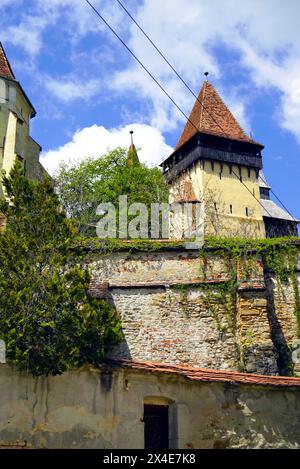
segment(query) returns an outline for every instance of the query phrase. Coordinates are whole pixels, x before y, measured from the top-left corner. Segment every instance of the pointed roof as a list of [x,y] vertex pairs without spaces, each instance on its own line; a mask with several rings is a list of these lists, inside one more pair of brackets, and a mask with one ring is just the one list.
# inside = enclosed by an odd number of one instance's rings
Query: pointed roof
[[135,166],[140,164],[136,148],[133,141],[133,135],[134,131],[131,130],[130,132],[131,138],[131,144],[129,147],[127,155],[127,162],[128,166]]
[[13,80],[15,80],[15,77],[9,62],[6,55],[3,47],[1,41],[0,44],[0,76]]
[[199,131],[203,133],[250,143],[257,144],[255,141],[248,137],[232,114],[219,95],[211,83],[205,81],[195,103],[185,127],[176,146],[176,150],[184,144]]
[[135,145],[133,144],[131,144],[128,151],[127,156],[127,162],[128,166],[135,166],[139,164],[141,164],[140,163]]

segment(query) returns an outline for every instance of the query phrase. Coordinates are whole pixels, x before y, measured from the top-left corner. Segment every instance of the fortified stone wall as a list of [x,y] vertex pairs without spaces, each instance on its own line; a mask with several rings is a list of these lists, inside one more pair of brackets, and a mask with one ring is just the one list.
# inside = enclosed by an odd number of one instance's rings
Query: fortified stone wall
[[299,448],[300,420],[300,380],[295,378],[268,377],[262,379],[254,376],[220,372],[211,373],[188,369],[184,370],[143,364],[133,364],[130,368],[108,367],[101,370],[87,368],[54,377],[34,378],[27,374],[17,372],[5,365],[0,365],[0,448],[119,448],[144,448],[144,404],[168,405],[169,425],[169,448]]
[[[91,293],[100,298],[108,298],[122,318],[124,341],[113,353],[113,357],[163,362],[173,364],[187,364],[214,369],[227,369],[272,375],[300,373],[300,350],[299,333],[295,311],[295,283],[290,280],[279,284],[274,273],[267,271],[260,256],[254,253],[239,260],[237,267],[237,287],[230,290],[231,267],[222,255],[216,251],[208,252],[205,258],[201,258],[198,251],[181,249],[171,250],[163,249],[156,252],[130,252],[129,247],[127,251],[112,253],[104,256],[94,251],[87,253],[86,261],[92,274]],[[296,285],[300,287],[300,263],[298,258]]]

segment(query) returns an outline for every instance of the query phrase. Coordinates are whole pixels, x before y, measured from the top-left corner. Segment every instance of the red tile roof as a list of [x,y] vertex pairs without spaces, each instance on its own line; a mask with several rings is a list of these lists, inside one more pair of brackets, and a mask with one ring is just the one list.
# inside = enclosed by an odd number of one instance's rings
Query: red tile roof
[[197,202],[199,201],[195,194],[191,179],[188,179],[183,182],[182,186],[178,188],[178,194],[176,198],[175,196],[175,202]]
[[257,144],[257,143],[247,136],[239,124],[225,104],[213,86],[207,81],[205,81],[200,92],[189,117],[191,122],[187,121],[186,125],[181,135],[176,147],[176,150],[193,137],[198,131],[204,133],[228,138],[234,140]]
[[5,53],[4,49],[0,41],[0,76],[13,80],[16,78],[15,77],[12,70],[8,60]]
[[180,375],[194,381],[205,382],[225,382],[241,384],[282,387],[300,387],[300,378],[277,376],[260,375],[237,372],[233,371],[215,370],[205,369],[184,365],[171,365],[155,362],[145,362],[126,360],[109,360],[109,359],[104,362],[111,366],[116,367],[127,368],[140,371],[147,371],[170,374],[175,374]]

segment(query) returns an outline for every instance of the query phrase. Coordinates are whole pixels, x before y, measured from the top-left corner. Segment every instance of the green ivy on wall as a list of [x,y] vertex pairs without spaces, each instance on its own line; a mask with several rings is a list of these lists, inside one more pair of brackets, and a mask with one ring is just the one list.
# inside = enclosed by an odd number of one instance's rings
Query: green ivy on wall
[[232,284],[232,290],[236,289],[237,285],[237,265],[240,260],[249,262],[243,273],[247,278],[253,268],[251,264],[251,257],[255,254],[262,256],[265,269],[274,272],[278,285],[279,291],[281,291],[282,283],[286,283],[290,281],[293,291],[294,301],[294,313],[296,317],[297,325],[297,337],[300,338],[300,296],[297,278],[297,256],[299,256],[299,251],[300,243],[299,238],[282,238],[256,239],[223,238],[225,239],[211,237],[206,239],[206,243],[200,252],[200,256],[205,259],[208,253],[211,255],[221,255],[226,261]]

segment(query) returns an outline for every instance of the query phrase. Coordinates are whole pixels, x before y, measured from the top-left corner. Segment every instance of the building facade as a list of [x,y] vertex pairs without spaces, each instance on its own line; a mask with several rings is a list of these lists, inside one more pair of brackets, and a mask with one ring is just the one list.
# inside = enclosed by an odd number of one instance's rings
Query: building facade
[[[0,169],[8,175],[16,160],[22,162],[25,174],[28,178],[35,179],[40,179],[46,172],[39,160],[41,148],[39,144],[30,136],[30,120],[37,114],[28,97],[20,84],[16,79],[1,43],[0,44]],[[4,189],[0,188],[2,195]]]
[[[274,236],[285,236],[297,233],[297,221],[274,203],[265,197],[261,197],[261,185],[266,181],[262,180],[261,171],[263,166],[262,157],[263,146],[246,135],[211,83],[205,81],[174,151],[162,164],[163,170],[170,187],[170,203],[198,203],[203,207],[202,214],[205,235],[222,236],[229,237],[233,236],[259,238]],[[185,222],[180,219],[173,223],[181,224]]]
[[146,449],[150,450],[169,449],[278,448],[299,449],[300,422],[299,418],[300,398],[300,380],[296,378],[270,377],[261,377],[239,373],[213,371],[190,367],[168,366],[156,363],[121,361],[97,368],[87,367],[57,376],[35,377],[19,372],[4,364],[0,364],[0,449],[18,448],[93,449]]

